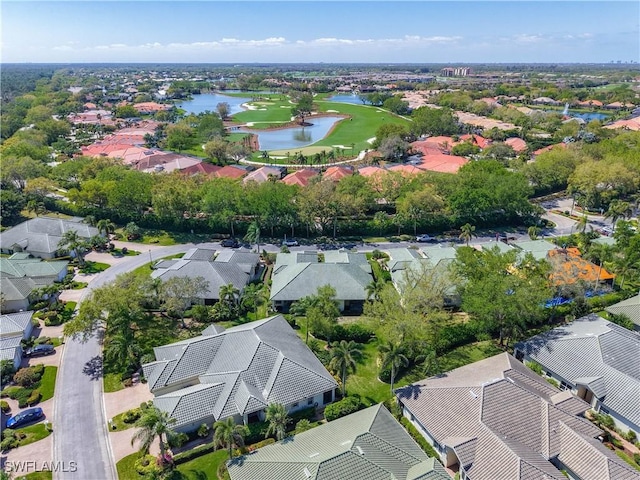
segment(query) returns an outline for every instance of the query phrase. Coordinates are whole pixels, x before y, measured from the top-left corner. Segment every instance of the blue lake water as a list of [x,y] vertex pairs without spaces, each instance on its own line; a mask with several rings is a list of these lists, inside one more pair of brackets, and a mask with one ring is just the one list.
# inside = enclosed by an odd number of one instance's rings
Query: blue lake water
[[609,115],[595,112],[584,113],[574,112],[573,113],[570,109],[568,113],[570,117],[580,118],[588,122],[595,120],[604,120],[608,118]]
[[328,101],[353,104],[359,105],[363,105],[363,104],[358,95],[348,94],[341,94],[326,98]]
[[314,125],[303,127],[295,127],[277,130],[268,131],[245,128],[241,128],[241,131],[256,134],[260,145],[260,150],[282,150],[299,148],[310,145],[324,138],[335,123],[342,117],[332,116],[323,117],[306,119]]
[[193,95],[193,99],[182,102],[176,104],[178,108],[184,109],[187,114],[199,114],[208,111],[216,112],[217,103],[225,102],[229,104],[230,116],[245,110],[240,106],[251,99],[251,94],[247,92],[247,97],[238,97],[225,95],[218,93],[207,93],[201,94]]

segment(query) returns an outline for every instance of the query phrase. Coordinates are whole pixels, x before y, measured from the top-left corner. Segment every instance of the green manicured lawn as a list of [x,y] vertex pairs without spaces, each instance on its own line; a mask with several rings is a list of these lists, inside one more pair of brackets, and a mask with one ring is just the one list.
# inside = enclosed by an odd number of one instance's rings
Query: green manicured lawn
[[[152,271],[151,266],[151,262],[141,266],[132,271],[134,275],[140,277],[146,277],[150,276]],[[167,260],[176,258],[180,258],[185,255],[183,253],[179,253],[165,257],[159,260]],[[154,263],[158,261],[157,259]]]
[[120,379],[121,377],[119,373],[105,373],[103,379],[103,389],[105,393],[109,393],[113,392],[118,391],[125,387]]
[[43,402],[53,397],[54,393],[55,383],[58,367],[54,366],[46,366],[43,375],[41,379],[39,388],[42,395],[41,402]]
[[635,469],[640,471],[640,465],[637,464],[632,458],[622,451],[617,449],[616,448],[615,452],[619,457],[630,465]]
[[38,471],[36,472],[32,472],[24,476],[17,477],[16,476],[17,480],[52,480],[54,474],[50,471]]
[[109,428],[110,431],[120,431],[128,429],[133,427],[135,422],[133,423],[126,423],[122,420],[126,412],[122,412],[112,418],[112,426],[114,426],[117,428],[111,428],[111,425]]
[[26,434],[26,437],[22,440],[19,441],[19,446],[22,446],[30,444],[45,438],[51,434],[51,431],[46,429],[43,423],[39,423],[34,425],[28,426],[15,431],[20,432]]
[[[177,466],[177,471],[172,475],[172,480],[216,480],[218,466],[227,460],[228,456],[226,449],[222,449],[202,456],[184,463]],[[119,480],[140,480],[141,478],[136,471],[134,467],[135,462],[139,457],[139,453],[134,453],[117,462],[116,466]]]
[[79,269],[80,273],[89,274],[99,273],[109,268],[111,265],[102,262],[86,261],[84,266]]

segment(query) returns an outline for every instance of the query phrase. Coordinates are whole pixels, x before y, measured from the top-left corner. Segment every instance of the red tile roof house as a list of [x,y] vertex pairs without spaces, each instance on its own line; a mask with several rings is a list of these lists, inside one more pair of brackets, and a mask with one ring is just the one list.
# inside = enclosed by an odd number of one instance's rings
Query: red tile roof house
[[460,168],[469,162],[469,160],[463,157],[452,155],[440,154],[433,155],[426,155],[422,157],[421,164],[417,165],[420,169],[444,173],[457,173]]
[[479,135],[473,134],[465,134],[460,136],[460,140],[464,142],[471,141],[471,143],[477,145],[480,149],[484,149],[491,145],[492,141],[483,137]]
[[395,165],[387,169],[393,172],[398,172],[405,175],[413,175],[422,173],[426,172],[424,170],[413,165],[407,164],[403,164],[399,165]]
[[167,154],[158,154],[152,155],[141,160],[133,165],[136,170],[143,171],[147,173],[160,172],[164,172],[169,173],[176,170],[183,170],[203,162],[201,159],[195,158],[173,153],[169,153]]
[[323,178],[332,180],[333,181],[340,181],[342,178],[353,175],[353,169],[349,167],[337,166],[330,166],[323,174]]
[[566,148],[566,144],[564,143],[558,143],[560,144],[555,144],[540,148],[540,149],[536,150],[531,154],[534,158],[539,155],[548,151],[550,151],[556,148]]
[[215,177],[222,177],[234,179],[238,179],[243,177],[248,174],[248,171],[240,167],[228,165],[221,168],[212,174]]
[[303,169],[295,172],[291,173],[284,177],[283,182],[288,185],[297,185],[303,187],[307,186],[311,178],[312,178],[318,175],[318,171],[311,169]]
[[161,104],[154,102],[143,102],[132,105],[139,113],[144,114],[154,113],[160,111],[165,111],[170,110],[175,107],[171,105],[165,104]]
[[527,150],[528,147],[526,143],[523,139],[517,137],[513,137],[508,139],[504,142],[507,145],[511,146],[515,152],[519,154],[520,153]]
[[214,176],[215,173],[222,169],[222,167],[204,162],[202,162],[183,169],[182,168],[181,173],[190,176],[199,175]]

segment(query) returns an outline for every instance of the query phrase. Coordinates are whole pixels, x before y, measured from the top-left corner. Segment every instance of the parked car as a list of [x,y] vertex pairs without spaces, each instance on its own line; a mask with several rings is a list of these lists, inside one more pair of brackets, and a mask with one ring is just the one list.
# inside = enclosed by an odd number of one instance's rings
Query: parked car
[[288,238],[283,241],[282,244],[284,246],[290,247],[291,246],[299,246],[299,242],[296,239],[292,238]]
[[609,226],[605,226],[598,230],[598,234],[599,233],[606,236],[611,236],[613,233],[613,228]]
[[416,241],[419,242],[429,242],[433,240],[433,239],[430,235],[426,234],[421,234],[416,237]]
[[18,428],[41,419],[45,415],[42,409],[38,407],[34,408],[31,408],[23,411],[8,419],[6,423],[6,428]]
[[53,345],[45,344],[39,344],[27,349],[24,355],[28,357],[33,357],[50,355],[55,354],[55,349]]
[[225,239],[220,242],[220,243],[222,247],[239,248],[240,245],[237,239],[233,238],[228,238],[230,239]]

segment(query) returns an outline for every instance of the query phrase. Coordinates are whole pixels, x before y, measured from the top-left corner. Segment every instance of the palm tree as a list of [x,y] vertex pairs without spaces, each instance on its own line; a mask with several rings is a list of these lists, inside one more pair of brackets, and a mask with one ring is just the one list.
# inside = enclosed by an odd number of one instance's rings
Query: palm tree
[[588,224],[588,218],[586,214],[584,214],[577,222],[576,227],[576,231],[577,231],[584,234],[587,228]]
[[78,234],[76,230],[67,230],[63,235],[61,239],[58,244],[59,248],[67,249],[72,252],[78,260],[79,265],[84,265],[84,260],[83,255],[84,251],[85,243],[82,238]]
[[219,292],[220,301],[226,304],[230,307],[234,307],[237,306],[238,298],[240,292],[232,283],[225,285],[221,286]]
[[342,392],[343,398],[346,394],[346,381],[348,373],[355,373],[357,366],[356,360],[362,357],[361,346],[352,340],[352,341],[341,340],[340,342],[333,342],[332,345],[331,358],[329,366],[334,372],[339,372],[341,377],[342,387]]
[[250,243],[256,243],[257,252],[260,252],[259,246],[260,248],[260,227],[258,222],[254,220],[249,226],[246,234],[244,240]]
[[133,446],[135,442],[140,442],[141,451],[147,454],[151,445],[157,437],[159,440],[161,458],[164,459],[166,450],[168,444],[177,434],[170,426],[176,422],[176,418],[171,418],[167,412],[161,410],[154,406],[152,406],[144,410],[140,418],[136,421],[135,426],[140,429],[132,436],[131,445]]
[[606,218],[610,218],[612,222],[612,227],[614,231],[618,219],[625,218],[631,211],[631,205],[627,202],[622,201],[618,200],[613,200],[610,204],[608,209],[603,216]]
[[246,308],[252,308],[254,315],[255,319],[257,319],[257,310],[259,305],[263,304],[265,297],[265,293],[261,284],[254,283],[246,286],[242,293],[241,304]]
[[423,375],[430,376],[434,374],[440,373],[440,369],[436,352],[434,349],[430,349],[427,353],[421,356],[423,361],[422,365]]
[[528,229],[528,234],[531,240],[535,240],[537,239],[540,232],[540,228],[539,227],[534,225],[535,226],[530,226]]
[[115,365],[118,365],[127,368],[131,365],[135,366],[137,369],[140,365],[140,361],[141,349],[134,339],[125,337],[125,335],[119,334],[110,338],[106,343],[104,351],[104,355],[105,359]]
[[286,426],[289,420],[285,406],[280,403],[270,403],[266,409],[266,420],[269,424],[265,434],[265,438],[274,433],[278,441],[284,439],[286,432]]
[[379,351],[382,357],[381,360],[381,369],[384,369],[388,367],[391,369],[390,378],[391,393],[393,396],[393,387],[396,374],[402,366],[407,366],[409,362],[406,356],[402,353],[403,349],[400,344],[389,341],[386,343],[379,346]]
[[598,263],[599,267],[594,287],[594,291],[597,291],[598,286],[604,262],[610,261],[613,257],[613,249],[611,246],[604,244],[599,244],[594,243],[590,247],[587,253],[586,258],[591,261],[595,261]]
[[469,246],[469,243],[473,237],[478,237],[475,233],[476,227],[468,223],[467,223],[461,227],[461,232],[459,236],[460,239],[464,240],[467,246]]
[[104,232],[107,236],[115,232],[115,228],[116,228],[115,224],[108,219],[102,219],[97,222],[96,226],[100,234]]
[[213,440],[215,446],[222,446],[228,448],[229,456],[230,461],[233,457],[233,446],[240,448],[244,446],[244,438],[248,433],[247,427],[243,425],[236,425],[232,417],[229,417],[224,420],[217,421],[213,424],[214,434]]
[[367,298],[370,299],[373,297],[376,301],[380,299],[380,294],[384,286],[384,282],[377,280],[379,281],[371,281],[366,287]]

